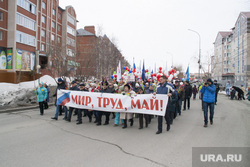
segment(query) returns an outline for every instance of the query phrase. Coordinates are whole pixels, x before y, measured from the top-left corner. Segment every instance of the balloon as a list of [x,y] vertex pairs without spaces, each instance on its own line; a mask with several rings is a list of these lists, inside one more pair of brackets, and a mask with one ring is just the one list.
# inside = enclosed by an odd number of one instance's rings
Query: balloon
[[176,72],[178,76],[179,72],[179,71]]
[[155,76],[153,75],[155,74],[151,74],[151,77]]
[[129,72],[132,73],[131,69]]
[[116,71],[114,71],[114,74],[116,74]]
[[116,75],[115,73],[114,78],[117,78],[117,74]]
[[162,69],[162,67],[159,67],[160,72]]
[[149,75],[149,72],[146,73]]
[[159,69],[159,73],[162,73],[161,69],[160,71]]
[[128,70],[128,67],[125,67],[125,70]]
[[177,73],[176,74],[175,72],[174,77],[177,77]]
[[113,77],[115,76],[111,75],[111,79],[115,78]]
[[126,68],[124,65],[123,69],[125,70]]

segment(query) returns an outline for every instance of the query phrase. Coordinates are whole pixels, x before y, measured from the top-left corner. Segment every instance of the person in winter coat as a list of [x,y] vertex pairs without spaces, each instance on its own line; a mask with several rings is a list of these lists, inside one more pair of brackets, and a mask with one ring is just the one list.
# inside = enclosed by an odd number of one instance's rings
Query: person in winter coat
[[[115,116],[114,127],[119,126],[120,118],[120,112],[116,112]],[[122,87],[121,85],[118,90],[118,94],[121,94],[124,89],[123,85]],[[122,125],[124,125],[124,121],[122,118],[121,121]]]
[[184,86],[179,84],[181,83],[178,81],[176,81],[174,86],[175,86],[176,91],[177,89],[178,95],[178,99],[176,105],[176,116],[179,112],[179,115],[181,115],[182,102],[184,99]]
[[170,91],[169,93],[173,95],[171,96],[169,96],[168,105],[167,104],[167,109],[170,113],[170,124],[173,124],[173,120],[175,119],[177,114],[175,113],[176,111],[176,105],[178,98],[178,94],[177,94],[174,92],[170,90]]
[[[124,121],[124,126],[122,127],[123,129],[127,128],[127,120],[131,121],[130,122],[130,126],[133,126],[133,122],[134,122],[133,118],[133,114],[131,113],[125,113],[121,112],[120,115],[120,119],[123,119]],[[129,96],[131,97],[133,97],[137,94],[135,92],[131,90],[131,88],[129,84],[125,84],[124,87],[124,91],[120,94]]]
[[[58,115],[62,115],[63,114],[59,112],[63,112],[61,110],[62,106],[65,112],[65,115],[63,119],[66,120],[67,118],[67,108],[66,106],[56,105],[56,112],[54,117],[53,117],[50,119],[58,120]],[[55,94],[52,96],[56,97],[55,104],[56,104],[57,98],[57,90],[63,89],[61,90],[66,90],[68,89],[64,81],[60,78],[58,78],[58,84]]]
[[250,87],[248,87],[248,93],[245,95],[249,96],[247,98],[250,102]]
[[[71,122],[71,119],[73,111],[74,109],[78,114],[78,109],[77,108],[69,107],[69,111],[67,121],[70,122]],[[76,82],[74,81],[71,82],[71,86],[70,90],[75,91],[79,91],[79,89]]]
[[196,94],[198,93],[198,89],[197,88],[195,84],[192,90],[193,98],[193,100],[196,100]]
[[231,87],[230,82],[229,80],[226,84],[226,93],[229,97],[230,95],[230,91],[229,91]]
[[211,79],[209,78],[200,91],[203,93],[203,97],[204,113],[204,127],[207,127],[208,121],[208,106],[210,109],[210,124],[212,125],[213,123],[214,109],[215,95],[216,91],[216,87],[213,83]]
[[189,111],[190,107],[190,99],[192,95],[192,87],[189,82],[190,81],[185,81],[184,92],[185,96],[184,101],[184,107],[183,111],[187,110],[186,109],[186,101],[188,104],[187,103],[188,109]]
[[218,93],[220,89],[219,84],[217,84],[217,80],[214,80],[214,84],[216,87],[215,101],[215,106],[217,103],[217,99]]
[[[149,115],[147,114],[138,114],[139,118],[139,129],[143,129],[143,116],[145,120],[145,126],[147,129],[149,122]],[[139,94],[144,94],[144,92],[142,88],[140,86],[138,93]]]
[[44,83],[42,81],[39,85],[39,87],[36,91],[37,97],[37,101],[39,104],[40,111],[40,115],[43,115],[44,113],[44,102],[46,101],[47,97],[47,89],[44,87]]
[[47,98],[45,102],[44,103],[44,109],[48,109],[48,105],[49,99],[50,90],[47,84],[45,84],[45,88],[47,89]]
[[[163,76],[160,77],[160,82],[156,89],[156,92],[153,93],[154,95],[159,94],[163,94],[168,95],[168,97],[172,96],[173,94],[173,93],[177,93],[177,92],[172,86],[167,83],[167,77],[163,75]],[[170,122],[171,124],[170,117],[170,111],[166,109],[165,118],[167,122],[167,131],[171,130],[170,129]],[[158,131],[155,133],[158,134],[162,133],[162,128],[163,116],[158,116]],[[171,90],[172,92],[171,94],[170,92]]]

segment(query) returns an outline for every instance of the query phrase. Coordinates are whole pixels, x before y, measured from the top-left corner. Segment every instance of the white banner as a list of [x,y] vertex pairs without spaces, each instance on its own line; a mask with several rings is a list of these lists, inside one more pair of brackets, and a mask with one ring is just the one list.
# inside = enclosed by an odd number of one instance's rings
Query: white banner
[[127,95],[117,94],[104,93],[90,92],[78,91],[62,90],[57,90],[57,105],[64,105],[70,107],[82,109],[87,109],[103,111],[112,112],[120,112],[135,113],[139,113],[157,115],[164,116],[166,109],[168,101],[168,96],[159,94],[155,95],[151,94],[147,94],[135,95],[133,98]]

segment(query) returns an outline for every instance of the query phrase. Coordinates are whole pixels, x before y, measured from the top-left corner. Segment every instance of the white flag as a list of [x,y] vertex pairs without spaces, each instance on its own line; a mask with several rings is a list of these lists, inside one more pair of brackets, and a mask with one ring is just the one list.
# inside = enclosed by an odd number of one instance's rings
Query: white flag
[[119,65],[117,67],[117,82],[119,82],[120,81],[122,77],[121,70],[121,62],[119,60]]

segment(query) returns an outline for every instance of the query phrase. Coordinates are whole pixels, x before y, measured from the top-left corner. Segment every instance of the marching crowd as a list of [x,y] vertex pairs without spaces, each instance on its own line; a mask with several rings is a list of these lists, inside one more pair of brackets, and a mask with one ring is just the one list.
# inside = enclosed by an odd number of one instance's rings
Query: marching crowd
[[[181,111],[190,110],[190,100],[193,95],[193,100],[197,99],[195,95],[199,94],[199,98],[202,102],[201,106],[204,113],[204,127],[208,127],[208,108],[210,112],[209,120],[211,125],[213,124],[214,106],[217,102],[217,96],[220,88],[216,80],[212,81],[210,78],[204,83],[198,86],[189,84],[189,81],[174,80],[170,83],[164,75],[160,77],[159,81],[151,79],[127,83],[123,81],[118,82],[104,80],[100,82],[93,82],[89,81],[84,83],[75,80],[71,82],[69,88],[61,78],[58,79],[58,84],[57,89],[92,92],[113,93],[131,96],[132,97],[136,94],[166,94],[168,98],[168,102],[164,119],[166,122],[167,126],[166,130],[169,131],[172,124],[175,118],[183,112]],[[77,125],[82,124],[82,117],[88,117],[89,122],[94,122],[98,126],[102,125],[102,116],[106,117],[103,125],[109,125],[111,116],[114,121],[114,126],[119,126],[120,123],[123,129],[127,128],[128,124],[133,127],[135,117],[139,119],[139,129],[144,129],[144,119],[146,129],[153,118],[157,117],[158,121],[158,130],[156,134],[162,133],[163,116],[157,116],[146,114],[137,114],[99,111],[87,109],[79,109],[71,107],[67,108],[66,106],[56,105],[56,114],[50,119],[58,120],[58,117],[64,113],[64,120],[70,122],[72,119],[72,115],[77,117]],[[46,86],[42,82],[36,92],[37,93],[40,110],[40,114],[43,115],[45,109],[49,107],[47,105],[50,89]],[[53,96],[57,97],[57,91]]]

